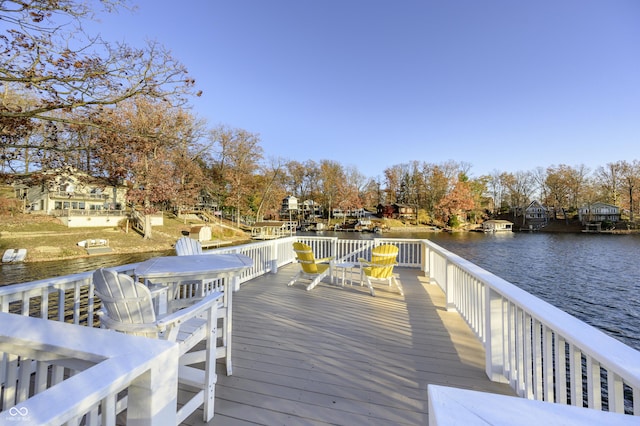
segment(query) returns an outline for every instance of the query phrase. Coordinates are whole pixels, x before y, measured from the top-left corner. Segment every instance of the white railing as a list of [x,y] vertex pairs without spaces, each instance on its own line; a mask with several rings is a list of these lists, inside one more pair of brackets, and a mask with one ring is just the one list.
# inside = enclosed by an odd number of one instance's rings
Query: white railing
[[0,424],[41,425],[81,424],[111,426],[117,424],[118,414],[127,408],[127,423],[152,426],[176,425],[177,399],[176,392],[179,350],[177,344],[161,340],[151,340],[141,347],[139,338],[90,327],[80,327],[70,324],[5,313],[0,313],[0,352],[0,376],[2,380],[2,397],[0,401]]
[[[486,348],[486,372],[491,380],[506,382],[522,397],[630,414],[640,415],[640,353],[616,340],[464,259],[426,240],[393,239],[345,240],[335,238],[294,236],[286,238],[210,250],[217,253],[242,253],[254,259],[254,265],[242,273],[236,282],[235,291],[242,282],[269,273],[276,273],[278,268],[294,260],[292,241],[301,241],[312,246],[317,257],[333,256],[339,261],[357,261],[358,257],[368,258],[372,247],[382,244],[394,244],[400,248],[398,260],[400,266],[421,268],[433,283],[445,292],[447,309],[458,311]],[[0,311],[34,316],[88,326],[97,325],[90,272],[28,283],[0,287]],[[133,275],[136,264],[119,266],[118,271]]]
[[446,295],[447,309],[458,311],[483,343],[486,351],[486,372],[491,380],[509,383],[518,395],[526,398],[628,414],[640,415],[640,353],[621,342],[464,259],[426,240],[426,273],[431,281],[441,287]]
[[545,402],[515,397],[434,385],[429,384],[427,389],[428,399],[429,425],[434,426],[465,425],[471,425],[480,423],[488,425],[572,425],[576,426],[595,425],[638,426],[638,417],[559,404],[550,404]]

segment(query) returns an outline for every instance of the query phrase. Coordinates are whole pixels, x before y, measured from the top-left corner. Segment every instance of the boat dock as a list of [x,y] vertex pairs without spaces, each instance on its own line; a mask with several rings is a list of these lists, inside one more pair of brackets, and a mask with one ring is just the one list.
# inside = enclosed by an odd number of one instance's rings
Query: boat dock
[[[484,370],[484,349],[460,315],[444,310],[445,296],[437,286],[428,284],[417,269],[397,268],[405,293],[405,297],[377,286],[376,297],[371,297],[366,286],[332,285],[326,280],[308,292],[302,284],[287,287],[287,283],[297,271],[298,265],[293,264],[280,269],[276,275],[266,275],[246,282],[234,296],[233,355],[234,371],[232,376],[225,376],[223,365],[219,365],[214,418],[210,425],[262,424],[405,425],[428,425],[427,384],[436,384],[508,395],[516,395],[508,385],[489,381]],[[188,425],[203,425],[200,411],[188,418]]]
[[[213,283],[223,283],[234,316],[226,316],[218,347],[230,348],[232,358],[218,357],[214,416],[208,425],[268,424],[351,425],[389,424],[402,425],[472,424],[481,419],[487,424],[511,424],[525,418],[536,424],[637,424],[640,413],[640,372],[640,352],[427,240],[403,239],[350,240],[326,237],[296,236],[212,250],[216,254],[238,254],[250,259],[241,273],[228,279],[224,268],[206,276]],[[126,424],[126,416],[133,416],[132,422],[152,426],[176,423],[187,425],[204,425],[202,406],[187,404],[189,415],[175,414],[193,388],[156,385],[157,381],[178,382],[177,346],[155,339],[140,346],[134,337],[97,328],[99,301],[93,289],[93,271],[0,287],[0,314],[9,326],[0,329],[0,345],[6,356],[3,394],[15,396],[0,401],[0,420],[23,421],[37,419],[36,424],[68,424],[81,418],[91,425],[101,416],[107,425]],[[395,272],[404,289],[404,297],[385,283],[376,285],[376,298],[360,283],[356,259],[367,256],[380,244],[394,244],[399,250]],[[335,257],[334,282],[327,277],[310,292],[303,283],[286,286],[299,269],[291,243],[297,241],[311,245],[317,257]],[[180,283],[187,302],[202,277],[186,269]],[[33,369],[22,369],[17,359],[31,359],[41,364],[35,372],[39,387],[31,386]],[[134,277],[140,264],[116,266],[116,271]],[[197,384],[190,372],[180,383]],[[96,338],[112,343],[95,345]],[[199,361],[188,353],[184,360]],[[123,388],[131,392],[123,398]]]

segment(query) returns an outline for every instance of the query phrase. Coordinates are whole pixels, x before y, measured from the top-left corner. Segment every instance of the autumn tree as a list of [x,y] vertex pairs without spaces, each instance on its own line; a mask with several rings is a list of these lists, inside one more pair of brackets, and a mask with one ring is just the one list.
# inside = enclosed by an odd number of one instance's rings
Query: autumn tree
[[215,166],[218,170],[218,175],[221,179],[225,192],[224,196],[227,205],[234,207],[236,223],[239,228],[243,212],[249,212],[251,206],[250,197],[254,194],[255,174],[261,160],[263,152],[258,135],[254,134],[242,129],[236,129],[225,126],[220,126],[210,131],[209,139],[213,143]]
[[368,179],[363,186],[360,191],[360,197],[364,206],[374,208],[379,204],[384,202],[381,187],[381,182],[377,179]]
[[180,123],[175,127],[171,137],[175,139],[175,145],[171,151],[170,161],[174,164],[176,182],[178,186],[174,197],[171,201],[171,206],[180,214],[182,210],[196,205],[203,194],[208,193],[210,187],[205,175],[205,169],[203,165],[209,145],[201,142],[205,137],[205,122],[197,119],[185,110],[180,110]]
[[178,201],[180,191],[185,189],[184,180],[186,172],[196,173],[192,168],[186,169],[188,161],[178,161],[180,156],[187,152],[182,142],[193,124],[192,118],[184,110],[173,108],[165,103],[139,97],[122,103],[116,108],[104,109],[100,122],[101,128],[94,143],[102,174],[112,180],[124,180],[128,182],[129,189],[127,193],[128,201],[144,215],[144,239],[152,239],[151,222],[151,215],[159,210],[159,204]]
[[562,211],[564,216],[566,217],[566,212],[569,208],[569,194],[570,190],[566,170],[568,166],[564,165],[558,166],[551,166],[547,168],[547,174],[545,184],[548,192],[545,204],[554,207],[554,213],[557,219],[557,212]]
[[343,185],[344,181],[344,172],[341,164],[335,161],[329,160],[321,160],[319,166],[319,176],[320,202],[328,213],[328,219],[330,220],[333,207],[338,205],[341,201],[339,197],[342,191],[344,191]]
[[287,182],[286,184],[288,192],[302,200],[319,198],[320,192],[319,186],[320,184],[320,168],[319,164],[312,160],[308,160],[303,163],[296,161],[290,161],[286,163],[287,177]]
[[620,200],[620,193],[622,185],[623,175],[623,162],[616,162],[614,163],[608,163],[604,166],[596,167],[594,180],[595,185],[599,190],[600,197],[602,202],[606,202],[614,205],[619,206]]
[[582,164],[567,168],[567,177],[569,190],[570,206],[572,210],[577,210],[584,201],[586,192],[590,184],[590,169]]
[[268,163],[262,166],[260,176],[256,176],[256,193],[258,204],[256,212],[256,220],[260,222],[265,214],[269,216],[276,216],[280,209],[282,199],[286,198],[286,188],[285,183],[287,178],[286,169],[286,162],[280,158],[270,158]]
[[639,198],[638,192],[640,189],[640,161],[636,160],[631,161],[621,161],[621,180],[623,191],[623,205],[627,207],[629,211],[629,220],[633,222],[635,219],[635,213],[638,209],[638,204]]
[[388,204],[398,203],[402,192],[402,182],[406,172],[406,165],[394,165],[384,170],[384,174],[385,198]]
[[301,199],[308,195],[308,191],[305,191],[307,182],[306,181],[306,167],[301,162],[293,160],[295,161],[288,161],[285,166],[287,172],[286,177],[287,185],[287,189],[291,195],[292,194]]
[[420,195],[420,189],[424,187],[423,178],[420,172],[420,165],[418,161],[414,161],[407,164],[402,165],[403,170],[400,180],[400,187],[397,196],[397,200],[399,203],[418,207]]
[[429,214],[433,216],[436,212],[439,203],[444,198],[451,188],[451,181],[445,169],[438,165],[430,164],[425,164],[423,167],[423,174],[425,183],[424,196],[424,207]]
[[[165,48],[152,41],[141,49],[102,40],[99,36],[86,33],[83,26],[97,11],[109,13],[126,7],[126,0],[103,0],[99,2],[86,2],[79,0],[8,0],[0,2],[0,17],[5,29],[0,39],[0,52],[3,58],[0,68],[0,151],[16,154],[29,149],[44,149],[54,152],[64,152],[68,147],[51,139],[44,144],[23,137],[31,131],[37,122],[71,123],[80,118],[92,117],[88,110],[118,104],[127,99],[139,97],[161,99],[181,106],[192,93],[194,80],[188,77],[187,70]],[[82,112],[71,117],[70,112]]]
[[[359,209],[364,207],[361,197],[361,189],[365,182],[364,176],[359,172],[355,166],[348,166],[341,169],[343,178],[339,181],[338,188],[338,199],[336,205],[344,211]],[[344,217],[346,220],[346,215]]]
[[438,203],[436,210],[439,214],[443,222],[447,223],[451,226],[455,225],[457,218],[463,215],[467,212],[475,208],[474,197],[468,180],[462,175],[454,185],[452,190],[443,197]]
[[470,211],[470,220],[473,219],[477,222],[481,218],[485,217],[485,211],[488,211],[494,208],[494,204],[492,199],[485,197],[487,190],[487,179],[486,176],[468,180],[469,187],[473,201],[473,207]]

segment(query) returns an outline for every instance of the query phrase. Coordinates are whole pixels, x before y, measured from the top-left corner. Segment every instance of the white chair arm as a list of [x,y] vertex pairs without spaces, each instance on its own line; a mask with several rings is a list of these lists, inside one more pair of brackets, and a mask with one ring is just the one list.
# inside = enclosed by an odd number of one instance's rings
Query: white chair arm
[[198,302],[190,306],[175,312],[157,321],[158,326],[164,329],[177,325],[192,318],[199,316],[205,311],[213,306],[217,306],[220,300],[223,296],[223,292],[215,292],[206,296]]
[[160,324],[156,323],[145,324],[135,323],[124,323],[117,321],[115,321],[110,318],[102,311],[98,311],[97,313],[100,318],[101,323],[108,329],[121,332],[130,333],[159,333],[165,330],[161,328]]

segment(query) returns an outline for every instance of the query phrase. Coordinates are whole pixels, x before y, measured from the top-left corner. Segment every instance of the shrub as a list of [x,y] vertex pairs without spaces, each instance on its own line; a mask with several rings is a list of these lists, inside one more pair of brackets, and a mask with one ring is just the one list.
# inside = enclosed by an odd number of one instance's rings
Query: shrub
[[458,215],[451,215],[447,223],[450,228],[456,228],[460,226],[461,224],[459,218],[456,216]]

